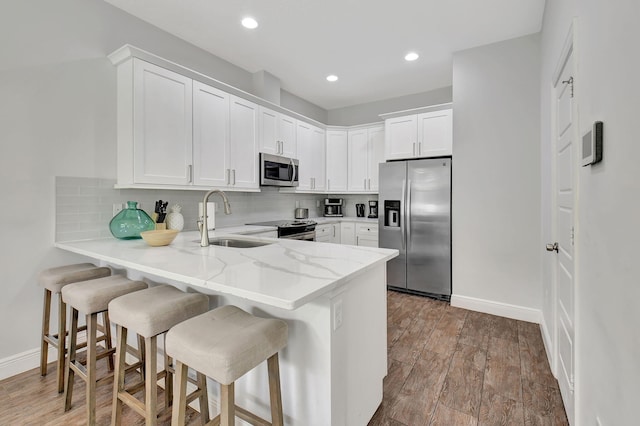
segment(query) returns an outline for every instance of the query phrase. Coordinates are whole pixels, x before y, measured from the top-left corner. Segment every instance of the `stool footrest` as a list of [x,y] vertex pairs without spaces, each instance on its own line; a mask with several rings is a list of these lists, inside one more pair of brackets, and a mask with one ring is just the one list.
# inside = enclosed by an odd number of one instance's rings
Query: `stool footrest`
[[[245,421],[255,426],[272,426],[272,423],[254,414],[239,406],[235,405],[235,412],[236,416]],[[216,426],[220,425],[220,415],[218,415],[210,421],[206,426]]]
[[[131,408],[138,414],[143,417],[146,415],[145,406],[144,404],[132,395],[125,391],[119,391],[118,394],[118,398]],[[144,387],[144,382],[142,382],[142,387]]]

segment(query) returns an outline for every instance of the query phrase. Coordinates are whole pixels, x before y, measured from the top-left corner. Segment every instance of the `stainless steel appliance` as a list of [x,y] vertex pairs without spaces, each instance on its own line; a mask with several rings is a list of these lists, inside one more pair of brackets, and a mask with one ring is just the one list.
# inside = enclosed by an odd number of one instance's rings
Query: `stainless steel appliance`
[[294,213],[295,220],[296,219],[308,219],[309,211],[309,209],[307,208],[295,208]]
[[365,215],[365,205],[360,203],[356,204],[356,211],[357,217],[364,217]]
[[299,161],[296,159],[269,154],[264,153],[260,153],[260,184],[263,186],[272,186],[295,187],[299,185],[299,175],[298,171]]
[[387,263],[387,283],[390,288],[422,294],[446,300],[451,299],[451,158],[440,158],[382,163],[379,167],[379,201],[382,212],[379,218],[379,247],[399,249],[400,255]]
[[325,198],[324,203],[324,217],[343,217],[342,209],[343,203],[343,198]]
[[368,218],[378,218],[378,201],[376,200],[369,200],[369,211]]
[[254,223],[249,223],[246,225],[271,226],[277,226],[278,238],[294,239],[308,241],[315,241],[315,237],[316,235],[315,230],[317,222],[310,220],[297,220],[293,221],[289,220],[282,220],[278,221],[274,221]]

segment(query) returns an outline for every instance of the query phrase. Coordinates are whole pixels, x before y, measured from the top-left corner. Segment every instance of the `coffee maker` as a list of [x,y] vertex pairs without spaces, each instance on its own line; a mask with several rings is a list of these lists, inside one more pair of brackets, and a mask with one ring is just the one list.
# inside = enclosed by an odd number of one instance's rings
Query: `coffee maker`
[[369,200],[369,211],[368,218],[378,218],[378,201],[376,200]]
[[324,217],[342,217],[343,215],[342,213],[343,199],[339,198],[325,198],[324,203]]

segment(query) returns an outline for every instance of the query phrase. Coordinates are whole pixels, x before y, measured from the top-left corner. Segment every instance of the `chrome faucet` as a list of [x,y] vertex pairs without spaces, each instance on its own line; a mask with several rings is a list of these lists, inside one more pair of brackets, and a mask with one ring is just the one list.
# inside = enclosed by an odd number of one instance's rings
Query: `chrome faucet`
[[203,200],[203,209],[202,207],[203,216],[197,221],[200,228],[201,236],[201,247],[205,247],[209,246],[208,230],[207,215],[208,217],[207,207],[207,203],[209,198],[212,194],[217,193],[222,197],[224,205],[224,211],[226,215],[231,214],[231,208],[228,200],[225,193],[217,188],[206,193]]

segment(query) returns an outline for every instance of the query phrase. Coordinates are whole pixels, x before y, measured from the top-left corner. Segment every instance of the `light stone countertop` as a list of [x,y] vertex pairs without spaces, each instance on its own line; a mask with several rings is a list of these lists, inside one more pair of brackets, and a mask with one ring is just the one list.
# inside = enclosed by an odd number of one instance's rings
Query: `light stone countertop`
[[260,238],[237,234],[251,232],[262,232],[276,229],[268,226],[238,226],[210,231],[210,237],[234,235],[240,239],[261,240],[273,243],[265,246],[241,249],[217,246],[199,247],[199,232],[181,232],[168,247],[150,247],[142,240],[120,240],[113,238],[93,240],[55,243],[56,247],[115,265],[217,292],[236,296],[267,305],[289,310],[293,310],[346,283],[358,275],[397,256],[397,250],[282,239]]

